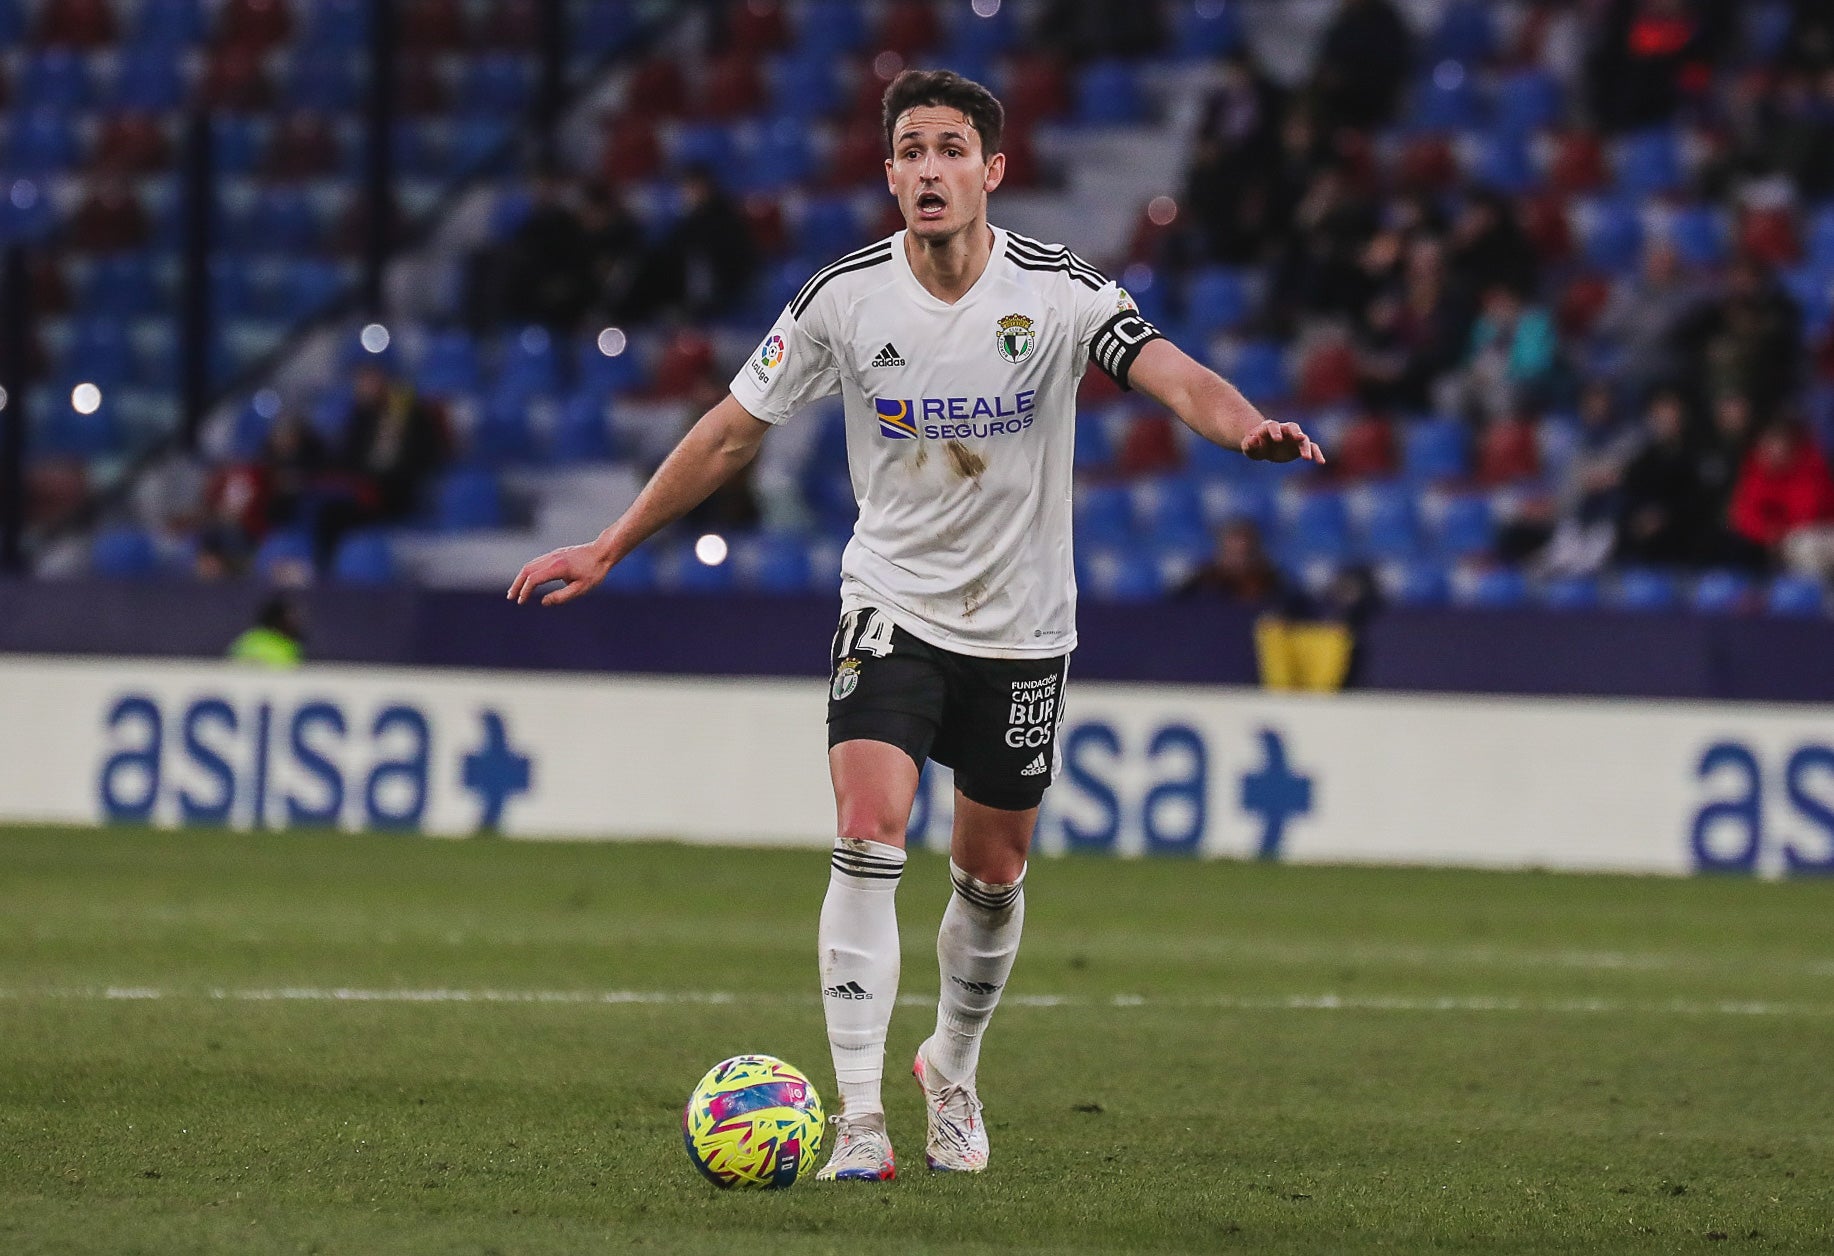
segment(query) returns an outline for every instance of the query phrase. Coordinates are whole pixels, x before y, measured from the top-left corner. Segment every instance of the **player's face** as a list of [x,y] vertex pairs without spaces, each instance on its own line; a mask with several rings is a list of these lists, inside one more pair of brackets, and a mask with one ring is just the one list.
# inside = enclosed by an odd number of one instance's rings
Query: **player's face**
[[999,185],[1004,169],[1003,153],[988,159],[983,154],[979,135],[963,112],[944,106],[919,106],[902,113],[893,128],[894,153],[886,163],[889,188],[896,197],[909,231],[922,240],[949,238],[985,216],[986,195]]

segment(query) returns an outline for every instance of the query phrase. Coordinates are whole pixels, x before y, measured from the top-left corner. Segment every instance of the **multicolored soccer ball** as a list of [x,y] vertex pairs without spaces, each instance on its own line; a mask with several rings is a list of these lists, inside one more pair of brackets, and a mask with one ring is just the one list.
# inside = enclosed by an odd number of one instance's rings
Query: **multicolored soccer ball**
[[824,1138],[824,1113],[819,1095],[803,1073],[781,1060],[765,1055],[739,1055],[721,1062],[700,1079],[683,1112],[683,1142],[696,1168],[718,1187],[785,1189],[812,1171]]

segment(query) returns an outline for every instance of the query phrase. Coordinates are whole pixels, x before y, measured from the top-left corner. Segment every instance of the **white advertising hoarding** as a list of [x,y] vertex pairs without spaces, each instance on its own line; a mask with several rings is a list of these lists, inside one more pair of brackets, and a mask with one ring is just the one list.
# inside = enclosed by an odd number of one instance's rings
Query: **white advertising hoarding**
[[[351,828],[463,835],[487,829],[530,838],[666,838],[826,846],[832,835],[821,680],[722,680],[312,667],[281,674],[212,663],[0,658],[0,820]],[[1038,829],[1041,850],[1684,873],[1702,870],[1787,874],[1834,871],[1834,712],[1816,707],[1359,695],[1274,695],[1255,690],[1072,683],[1061,736],[1060,769]],[[946,846],[950,794],[946,772],[928,771],[913,818],[913,841]]]

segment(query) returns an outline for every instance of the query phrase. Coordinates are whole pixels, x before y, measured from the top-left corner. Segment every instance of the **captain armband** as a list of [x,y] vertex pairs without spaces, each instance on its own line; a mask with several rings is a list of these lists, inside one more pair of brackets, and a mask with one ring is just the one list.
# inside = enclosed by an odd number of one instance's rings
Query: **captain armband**
[[1135,311],[1121,310],[1095,333],[1090,346],[1090,357],[1121,389],[1128,390],[1128,375],[1134,361],[1147,343],[1164,338],[1162,332]]

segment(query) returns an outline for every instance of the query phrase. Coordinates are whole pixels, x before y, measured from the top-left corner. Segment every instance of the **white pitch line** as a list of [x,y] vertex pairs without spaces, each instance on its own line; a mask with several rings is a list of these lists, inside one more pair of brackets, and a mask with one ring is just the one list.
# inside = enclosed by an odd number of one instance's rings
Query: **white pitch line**
[[[1603,998],[1548,999],[1501,996],[1388,996],[1320,994],[1170,998],[1130,994],[1098,998],[1064,995],[1016,993],[1002,1000],[1008,1007],[1110,1009],[1162,1008],[1225,1011],[1313,1011],[1585,1014],[1668,1014],[1684,1016],[1834,1017],[1834,1005],[1751,1000],[1630,1000]],[[0,1001],[178,1001],[427,1004],[674,1005],[798,1005],[815,1002],[814,993],[800,994],[619,990],[593,991],[428,988],[288,987],[198,990],[116,986],[91,988],[0,989]],[[899,1006],[933,1007],[935,994],[906,993],[897,1000]]]

